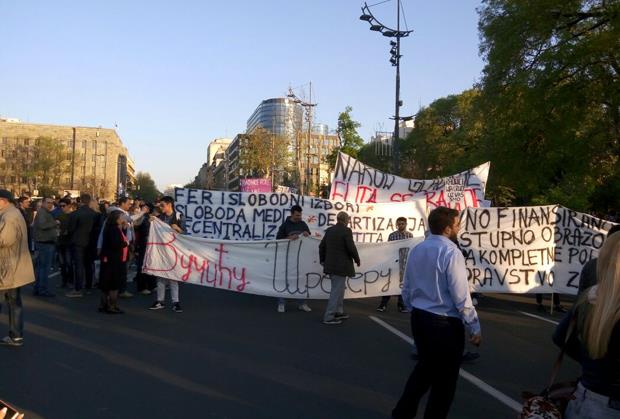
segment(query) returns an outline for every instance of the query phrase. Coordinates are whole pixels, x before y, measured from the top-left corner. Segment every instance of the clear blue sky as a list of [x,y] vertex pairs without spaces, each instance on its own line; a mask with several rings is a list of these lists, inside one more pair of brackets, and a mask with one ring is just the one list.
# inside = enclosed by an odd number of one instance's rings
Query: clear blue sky
[[[348,105],[353,106],[353,117],[362,124],[360,132],[367,141],[376,129],[391,131],[394,95],[394,68],[389,65],[389,39],[369,30],[367,22],[359,21],[361,2],[356,0],[177,1],[2,1],[0,4],[0,115],[38,123],[114,127],[115,123],[139,170],[150,172],[159,186],[191,181],[206,158],[206,148],[211,139],[244,132],[247,119],[261,100],[285,95],[289,86],[298,87],[313,81],[313,101],[318,102],[317,120],[335,128],[338,113]],[[478,53],[477,10],[479,0],[402,0],[408,25],[416,32],[403,40],[401,66],[403,115],[412,114],[435,99],[467,89],[479,78],[483,65]],[[371,9],[387,25],[395,24],[396,4],[394,0]]]

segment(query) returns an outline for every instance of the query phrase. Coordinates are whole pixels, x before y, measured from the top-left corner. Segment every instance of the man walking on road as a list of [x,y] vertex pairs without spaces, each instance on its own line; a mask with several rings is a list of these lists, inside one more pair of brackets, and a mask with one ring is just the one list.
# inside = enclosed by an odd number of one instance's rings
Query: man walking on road
[[337,224],[328,228],[319,246],[319,252],[320,262],[324,269],[324,273],[330,275],[331,283],[331,289],[329,298],[323,320],[323,323],[329,325],[341,324],[343,320],[349,318],[348,314],[344,313],[343,302],[347,277],[351,277],[355,275],[355,270],[353,265],[353,261],[360,267],[360,260],[358,252],[353,240],[352,231],[347,225],[349,221],[349,215],[345,212],[339,212],[337,215]]
[[[302,208],[298,205],[291,206],[291,214],[280,227],[275,238],[278,240],[282,239],[295,240],[301,236],[308,237],[310,234],[310,230],[307,224],[302,219]],[[283,298],[278,298],[277,312],[284,313],[286,310],[286,300]],[[304,299],[301,301],[298,307],[300,311],[310,312],[312,311]]]
[[[391,233],[388,237],[388,241],[392,241],[403,240],[413,238],[413,234],[407,230],[407,218],[403,217],[400,217],[396,219],[397,230]],[[382,297],[380,304],[376,310],[380,312],[385,312],[389,301],[391,296],[387,295]],[[408,311],[403,302],[402,295],[398,295],[398,301],[397,305],[399,312],[404,313],[408,312]]]
[[9,335],[0,340],[0,344],[11,346],[23,346],[23,321],[22,304],[20,288],[25,285],[34,282],[34,271],[28,245],[28,236],[27,227],[23,217],[18,209],[11,203],[13,196],[9,191],[0,189],[0,264],[1,268],[0,273],[0,301],[4,300],[8,309],[9,325]]
[[419,360],[409,378],[403,393],[392,413],[394,419],[415,417],[420,399],[430,388],[430,395],[426,405],[425,418],[445,418],[448,414],[454,395],[465,343],[465,326],[468,329],[471,343],[477,346],[481,343],[480,325],[477,314],[470,297],[464,256],[454,242],[460,229],[459,211],[439,206],[430,213],[428,219],[431,236],[410,251],[406,269],[402,294],[406,307],[412,310],[411,317],[412,333],[418,349]]

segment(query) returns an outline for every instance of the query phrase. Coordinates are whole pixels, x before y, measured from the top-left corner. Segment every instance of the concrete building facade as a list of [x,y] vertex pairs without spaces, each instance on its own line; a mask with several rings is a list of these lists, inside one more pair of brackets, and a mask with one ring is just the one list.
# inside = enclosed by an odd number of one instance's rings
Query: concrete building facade
[[61,196],[67,190],[89,193],[98,198],[111,200],[132,190],[135,184],[135,164],[115,130],[98,127],[78,127],[55,125],[24,123],[17,120],[0,119],[0,187],[11,191],[17,195],[26,192],[33,193],[40,189],[46,188]]

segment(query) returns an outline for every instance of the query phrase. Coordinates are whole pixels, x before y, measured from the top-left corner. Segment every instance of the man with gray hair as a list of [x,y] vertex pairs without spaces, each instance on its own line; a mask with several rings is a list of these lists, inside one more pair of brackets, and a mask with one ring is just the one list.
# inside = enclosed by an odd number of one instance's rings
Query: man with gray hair
[[344,313],[343,302],[347,277],[351,277],[355,275],[355,270],[353,264],[354,260],[359,268],[360,260],[358,252],[353,240],[352,231],[347,225],[349,221],[349,215],[345,212],[339,212],[337,216],[337,224],[328,228],[319,246],[320,263],[324,268],[324,273],[330,276],[331,282],[331,291],[323,321],[324,324],[331,325],[341,324],[343,320],[349,318],[348,314]]

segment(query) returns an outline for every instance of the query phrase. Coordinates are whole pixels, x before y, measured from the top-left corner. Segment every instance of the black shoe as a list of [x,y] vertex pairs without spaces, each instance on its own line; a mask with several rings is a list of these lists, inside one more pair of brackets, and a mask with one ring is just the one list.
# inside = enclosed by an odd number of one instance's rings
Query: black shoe
[[16,347],[23,346],[24,342],[24,339],[20,337],[21,338],[12,338],[9,336],[7,336],[0,340],[0,345],[7,346],[11,346]]
[[345,313],[335,313],[334,316],[335,319],[344,320],[348,319],[350,318],[349,314]]
[[339,319],[333,318],[335,319],[329,320],[323,320],[323,324],[328,325],[337,325],[342,324],[343,321]]
[[376,311],[381,312],[385,312],[386,310],[386,306],[384,305],[379,305],[376,309]]
[[480,355],[479,353],[469,352],[469,351],[462,355],[462,362],[465,363],[473,362],[474,361],[480,357]]
[[165,308],[165,304],[164,306],[163,302],[156,301],[151,307],[148,308],[151,310],[158,310],[163,309]]
[[173,306],[172,310],[177,313],[182,313],[183,311],[179,303],[177,302],[178,303],[174,303]]
[[554,311],[561,313],[566,313],[567,311],[568,310],[561,305],[556,305],[558,306],[554,306]]
[[402,313],[409,313],[409,310],[404,306],[399,306],[398,309],[399,312]]

